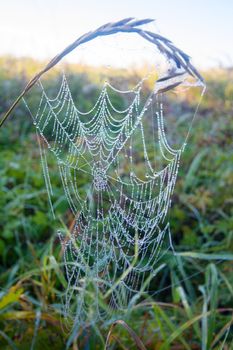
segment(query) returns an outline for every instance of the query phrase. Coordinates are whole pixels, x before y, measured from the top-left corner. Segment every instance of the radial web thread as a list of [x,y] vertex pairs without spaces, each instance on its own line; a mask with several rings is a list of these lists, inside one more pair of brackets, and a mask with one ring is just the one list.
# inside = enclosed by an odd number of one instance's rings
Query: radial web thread
[[[132,90],[122,91],[105,82],[96,102],[89,111],[81,111],[76,107],[65,75],[63,75],[61,85],[56,98],[50,99],[40,80],[38,85],[41,91],[41,99],[36,113],[32,112],[26,100],[23,100],[32,117],[37,132],[43,172],[50,205],[53,211],[52,199],[53,193],[46,156],[47,151],[51,151],[56,158],[63,189],[70,209],[74,216],[75,224],[68,236],[61,231],[58,232],[63,249],[66,277],[68,285],[65,298],[65,313],[73,316],[77,322],[89,318],[88,309],[97,310],[91,316],[92,320],[103,318],[105,313],[99,304],[100,298],[108,299],[110,309],[114,310],[126,308],[133,295],[140,289],[144,282],[151,279],[163,254],[172,247],[169,225],[166,220],[178,172],[180,159],[185,145],[176,150],[170,146],[166,136],[164,124],[163,95],[161,91],[166,90],[166,80],[160,79],[146,98],[142,93],[144,78]],[[111,100],[112,94],[123,96],[127,104],[123,109],[118,109]],[[185,85],[187,74],[183,73],[169,80],[169,85],[175,85],[178,81]],[[84,177],[87,185],[81,185]]]

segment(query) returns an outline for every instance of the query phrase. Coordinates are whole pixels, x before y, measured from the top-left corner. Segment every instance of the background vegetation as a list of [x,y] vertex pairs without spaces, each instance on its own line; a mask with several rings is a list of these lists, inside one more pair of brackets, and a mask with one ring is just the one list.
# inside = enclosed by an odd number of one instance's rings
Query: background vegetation
[[[172,349],[223,349],[227,350],[232,349],[232,334],[230,330],[233,318],[233,276],[232,261],[233,239],[233,177],[232,172],[233,156],[232,147],[233,125],[233,69],[217,69],[203,73],[207,83],[207,91],[194,124],[188,146],[184,154],[174,196],[170,219],[173,240],[178,253],[176,259],[169,255],[165,261],[165,268],[155,281],[152,287],[156,292],[142,300],[127,313],[124,318],[125,323],[119,322],[110,328],[109,324],[96,324],[95,328],[79,329],[71,333],[67,331],[63,317],[61,300],[66,282],[63,276],[61,251],[56,234],[56,225],[62,225],[53,220],[48,204],[47,196],[41,171],[40,158],[33,126],[23,107],[17,108],[10,119],[0,131],[0,330],[0,349],[74,349],[145,349],[157,350]],[[18,60],[3,56],[0,60],[0,115],[4,113],[22,89],[27,81],[40,67],[42,63],[27,59]],[[74,73],[71,66],[71,78],[78,91],[87,83],[96,84],[99,72],[95,72],[88,68],[79,67]],[[63,202],[63,192],[54,172],[55,192],[58,216],[67,227],[72,224],[68,208]],[[196,103],[196,96],[189,94],[184,104]],[[93,91],[88,97],[89,104],[96,97]],[[51,76],[47,86],[51,85],[57,74]],[[79,102],[87,107],[87,98]],[[180,127],[177,123],[178,132]]]

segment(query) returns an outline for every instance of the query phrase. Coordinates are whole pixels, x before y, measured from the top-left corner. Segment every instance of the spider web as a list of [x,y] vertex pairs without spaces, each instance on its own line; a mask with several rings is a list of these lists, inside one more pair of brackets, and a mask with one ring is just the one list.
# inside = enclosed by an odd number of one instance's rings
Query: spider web
[[[74,317],[75,323],[104,319],[110,312],[127,309],[130,301],[138,290],[148,288],[149,283],[158,270],[159,262],[167,251],[173,248],[167,216],[178,172],[180,159],[186,142],[176,149],[170,146],[165,133],[163,96],[169,86],[175,87],[180,84],[185,88],[189,87],[188,75],[182,70],[175,74],[157,79],[151,92],[143,92],[144,83],[156,73],[152,72],[143,78],[130,90],[120,90],[106,80],[93,107],[87,111],[80,110],[74,102],[67,78],[64,73],[57,97],[51,98],[40,80],[38,84],[41,96],[37,111],[33,112],[24,98],[24,102],[32,118],[36,128],[45,183],[52,212],[54,213],[52,201],[53,192],[46,155],[48,151],[52,152],[56,159],[65,196],[75,220],[75,225],[68,235],[59,230],[58,234],[62,245],[67,285],[64,305],[65,315]],[[120,109],[113,104],[114,96],[123,96],[125,103],[124,109]],[[100,304],[100,300],[109,302],[108,310]],[[82,183],[84,177],[87,184],[84,189]]]

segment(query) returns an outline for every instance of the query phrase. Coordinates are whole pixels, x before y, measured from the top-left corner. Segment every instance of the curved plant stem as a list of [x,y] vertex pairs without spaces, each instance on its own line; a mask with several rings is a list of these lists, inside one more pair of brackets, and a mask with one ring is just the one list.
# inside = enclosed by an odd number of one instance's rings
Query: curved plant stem
[[108,23],[96,29],[95,31],[91,31],[83,35],[65,48],[62,52],[57,55],[38,73],[29,81],[24,89],[0,121],[0,129],[25,94],[34,86],[41,76],[52,68],[68,54],[79,46],[101,36],[106,36],[122,32],[127,33],[137,33],[146,40],[154,44],[161,53],[166,56],[168,60],[172,60],[178,68],[183,68],[188,73],[202,82],[203,79],[196,69],[192,65],[190,62],[190,57],[185,53],[174,45],[170,40],[160,35],[147,30],[142,30],[139,26],[150,23],[153,19],[136,20],[130,17],[113,23]]

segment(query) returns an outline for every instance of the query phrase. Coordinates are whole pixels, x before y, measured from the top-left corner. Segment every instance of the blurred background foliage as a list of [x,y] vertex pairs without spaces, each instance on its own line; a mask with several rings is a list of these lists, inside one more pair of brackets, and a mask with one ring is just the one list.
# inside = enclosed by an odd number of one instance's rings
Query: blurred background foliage
[[[64,224],[69,228],[72,224],[72,217],[65,202],[54,159],[50,158],[55,194],[55,205],[59,220],[54,221],[50,211],[41,168],[39,151],[37,146],[35,133],[30,119],[22,104],[16,109],[9,120],[0,131],[0,315],[0,349],[84,349],[143,349],[143,343],[146,349],[160,350],[167,349],[232,349],[232,341],[233,281],[232,257],[233,245],[233,155],[232,148],[233,126],[233,69],[218,68],[203,72],[207,85],[207,90],[194,123],[189,142],[183,156],[170,214],[171,231],[177,257],[170,256],[165,261],[165,267],[155,280],[152,286],[156,292],[143,299],[126,314],[123,322],[119,322],[110,328],[109,324],[96,324],[95,328],[78,329],[76,333],[71,333],[66,330],[66,323],[70,321],[62,318],[62,297],[66,283],[63,273],[61,250],[56,234],[56,228]],[[30,77],[42,67],[44,63],[25,58],[0,57],[0,116],[4,113],[21,91]],[[81,109],[89,108],[96,99],[101,69],[71,65],[67,66],[71,88],[76,91]],[[112,74],[113,79],[127,78],[133,84],[136,78],[135,72],[125,72],[114,70]],[[198,96],[190,90],[182,106],[196,105]],[[57,76],[57,70],[47,76],[47,89],[52,89]],[[30,103],[36,102],[39,96],[31,95]],[[118,100],[114,103],[120,105],[124,101]],[[86,85],[94,87],[84,91]],[[78,94],[79,90],[84,92],[81,98]],[[179,134],[179,122],[176,126]]]

